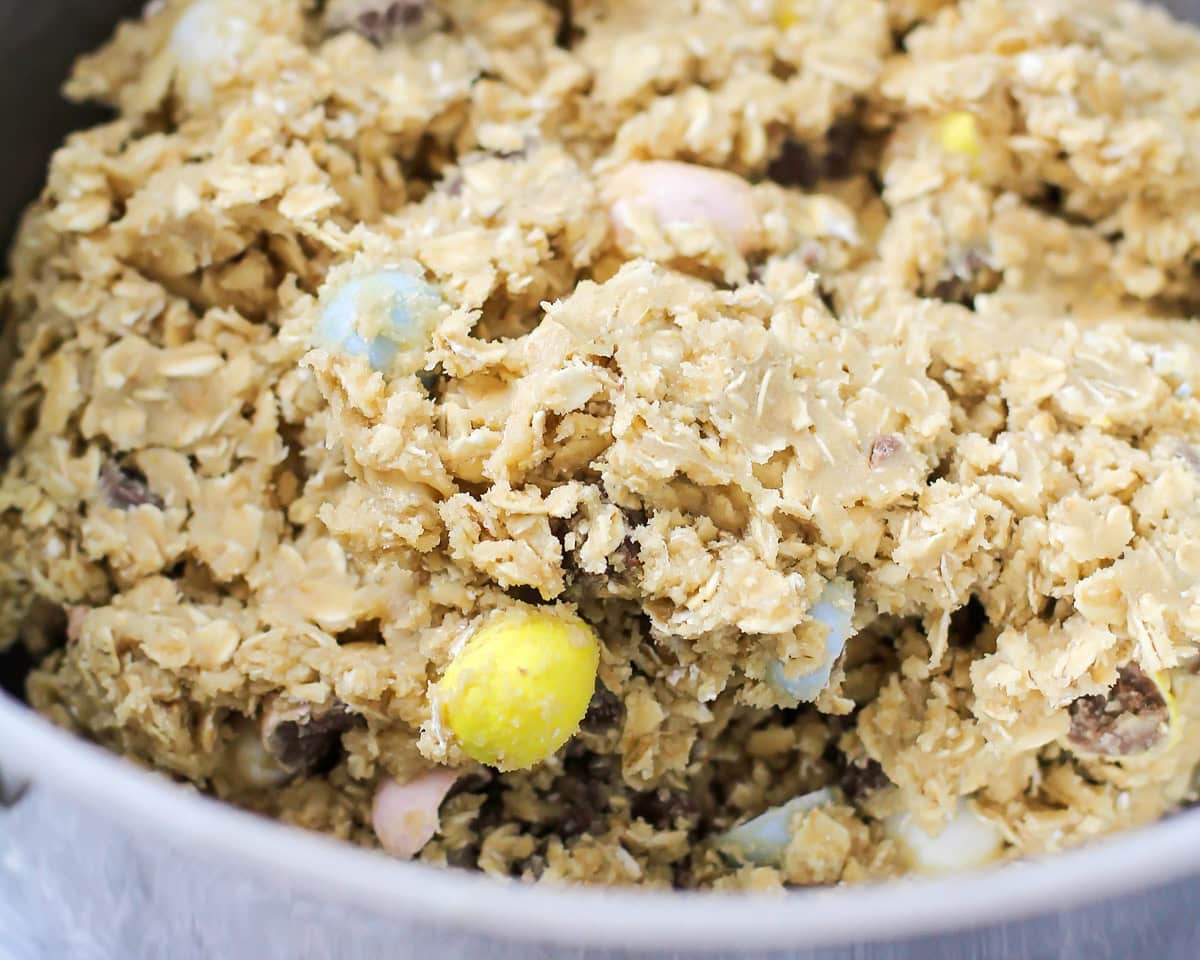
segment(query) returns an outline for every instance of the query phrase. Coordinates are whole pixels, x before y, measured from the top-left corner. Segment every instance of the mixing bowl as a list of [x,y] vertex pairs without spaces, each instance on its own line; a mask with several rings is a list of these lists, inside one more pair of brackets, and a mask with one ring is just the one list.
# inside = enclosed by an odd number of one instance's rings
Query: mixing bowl
[[[1196,956],[1200,919],[1193,907],[1200,882],[1187,880],[1200,859],[1200,810],[1063,855],[949,878],[758,896],[532,887],[396,861],[230,808],[138,768],[62,732],[28,710],[18,699],[27,663],[12,651],[0,663],[0,788],[0,960],[170,958],[494,957],[499,958],[668,956],[701,951],[721,956],[1053,958],[1153,956],[1158,960]],[[75,54],[100,42],[120,16],[137,10],[123,0],[4,0],[0,5],[0,53],[6,68],[0,96],[0,232],[7,237],[21,208],[38,189],[48,156],[65,131],[89,117],[59,100],[57,88]],[[1174,12],[1200,20],[1200,0],[1175,0]]]

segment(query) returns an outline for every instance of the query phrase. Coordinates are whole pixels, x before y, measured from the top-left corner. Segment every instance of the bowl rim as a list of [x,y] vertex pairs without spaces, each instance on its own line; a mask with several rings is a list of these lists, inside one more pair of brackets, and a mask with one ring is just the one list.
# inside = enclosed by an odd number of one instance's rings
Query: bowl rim
[[0,768],[73,798],[99,815],[152,835],[175,849],[249,870],[264,878],[281,874],[309,895],[362,907],[415,923],[513,940],[607,947],[707,950],[801,948],[943,933],[1055,911],[1177,879],[1200,869],[1200,811],[1187,811],[1069,852],[949,877],[914,878],[871,885],[814,889],[777,895],[529,885],[421,864],[397,862],[382,854],[255,815],[186,788],[57,727],[7,694],[0,693]]

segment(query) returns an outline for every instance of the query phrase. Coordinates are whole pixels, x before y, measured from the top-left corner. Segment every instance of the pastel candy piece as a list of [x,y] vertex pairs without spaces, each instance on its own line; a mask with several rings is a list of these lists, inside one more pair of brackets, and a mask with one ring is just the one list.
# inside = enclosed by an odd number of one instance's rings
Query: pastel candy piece
[[898,814],[887,819],[884,824],[888,833],[901,843],[910,861],[910,867],[914,872],[929,875],[938,875],[981,867],[997,860],[1003,851],[1005,843],[1003,836],[993,824],[979,815],[969,801],[961,800],[954,818],[936,835],[930,834],[916,824],[908,813]]
[[736,859],[762,866],[777,866],[782,863],[791,835],[791,824],[796,815],[834,803],[835,797],[831,789],[823,788],[794,798],[786,803],[768,810],[750,820],[732,828],[717,838],[715,845],[718,850]]
[[471,758],[506,771],[529,768],[547,759],[577,732],[595,689],[600,647],[596,633],[579,618],[552,611],[521,606],[492,615],[470,637],[449,664],[437,689],[439,719]]
[[810,618],[826,626],[828,630],[825,642],[825,656],[820,666],[809,673],[794,677],[786,677],[783,663],[777,660],[771,663],[767,671],[767,680],[774,689],[801,702],[812,702],[828,685],[835,665],[852,633],[852,621],[855,605],[854,586],[848,581],[839,579],[828,583],[810,612]]
[[238,8],[227,0],[194,0],[176,22],[169,37],[169,46],[183,74],[184,89],[189,99],[199,102],[210,100],[212,89],[209,74],[213,70],[232,65],[248,48],[256,31],[253,24],[238,14]]
[[630,162],[612,174],[606,185],[606,197],[618,243],[627,248],[633,238],[636,218],[648,214],[663,228],[688,224],[706,225],[716,230],[743,254],[755,249],[763,243],[763,229],[751,186],[742,178],[729,172],[699,165],[670,161]]
[[447,794],[458,778],[458,772],[444,768],[429,772],[403,785],[390,777],[383,780],[377,789],[372,806],[372,823],[377,837],[383,849],[395,858],[410,859],[415,857],[437,832],[440,826],[439,809]]
[[384,371],[390,368],[399,351],[417,346],[425,341],[436,322],[442,299],[434,287],[410,273],[399,270],[384,270],[348,280],[335,288],[321,308],[317,332],[323,347],[350,355],[365,357],[376,371]]
[[981,139],[978,121],[974,115],[965,111],[956,111],[943,116],[938,124],[938,137],[943,149],[948,152],[974,158],[978,157],[982,149]]

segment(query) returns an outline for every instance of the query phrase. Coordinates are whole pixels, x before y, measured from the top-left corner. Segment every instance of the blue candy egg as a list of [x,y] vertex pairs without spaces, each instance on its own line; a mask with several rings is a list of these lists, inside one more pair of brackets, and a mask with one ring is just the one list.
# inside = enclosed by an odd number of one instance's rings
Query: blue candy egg
[[348,355],[365,357],[376,371],[385,371],[390,368],[399,352],[422,344],[428,337],[437,319],[442,300],[437,290],[421,278],[400,270],[383,270],[349,280],[336,287],[323,305],[317,329],[322,346]]
[[836,580],[828,583],[810,611],[810,618],[826,626],[828,630],[826,638],[824,659],[817,669],[809,673],[794,677],[785,676],[783,662],[776,660],[770,664],[767,671],[767,681],[776,691],[802,702],[812,702],[829,683],[835,663],[842,654],[852,631],[851,623],[855,606],[854,588],[847,580]]
[[762,866],[777,866],[781,864],[791,836],[791,822],[798,815],[835,802],[836,797],[830,789],[824,788],[794,798],[779,806],[771,808],[756,817],[734,827],[717,837],[715,845],[718,850],[736,859]]

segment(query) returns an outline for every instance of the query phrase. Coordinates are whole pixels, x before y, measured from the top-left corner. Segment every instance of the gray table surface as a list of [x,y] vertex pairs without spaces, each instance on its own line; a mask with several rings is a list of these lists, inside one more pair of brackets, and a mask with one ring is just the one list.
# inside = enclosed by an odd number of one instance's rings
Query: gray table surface
[[[253,878],[175,854],[169,847],[151,847],[101,823],[69,799],[35,787],[15,807],[0,810],[0,960],[356,960],[360,958],[493,960],[667,960],[681,955],[560,948],[514,944],[405,925],[399,939],[396,926],[363,911],[349,927],[355,933],[347,939],[347,908],[264,887]],[[1064,960],[1196,960],[1200,952],[1200,877],[1145,893],[1075,911],[977,931],[898,944],[863,944],[833,949],[738,956],[738,960]]]

